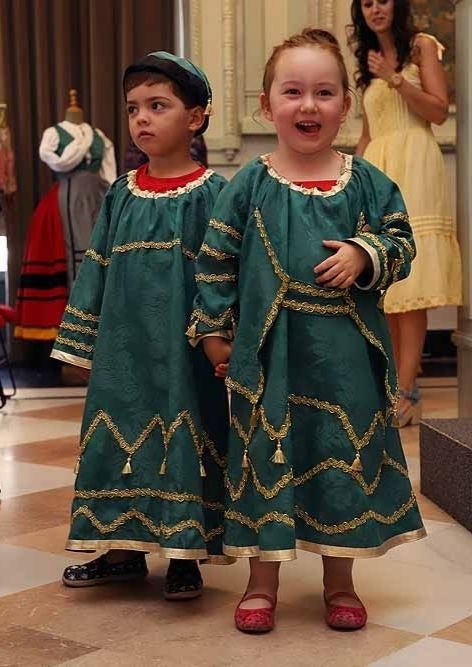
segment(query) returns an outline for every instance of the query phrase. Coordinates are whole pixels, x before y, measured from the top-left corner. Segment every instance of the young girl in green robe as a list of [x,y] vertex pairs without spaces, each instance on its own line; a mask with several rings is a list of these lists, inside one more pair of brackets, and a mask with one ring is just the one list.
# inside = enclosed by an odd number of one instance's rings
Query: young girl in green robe
[[84,413],[68,549],[82,551],[105,550],[104,554],[87,563],[67,567],[63,576],[64,585],[78,587],[139,578],[148,574],[144,552],[156,552],[171,560],[165,583],[165,596],[169,599],[195,597],[201,593],[202,582],[196,559],[223,561],[222,548],[223,518],[223,471],[227,430],[226,392],[222,381],[216,378],[202,350],[189,348],[185,334],[195,294],[195,259],[201,245],[212,206],[225,183],[224,179],[191,159],[190,148],[193,137],[206,131],[211,105],[211,91],[206,75],[189,61],[165,52],[154,52],[126,70],[123,82],[131,137],[150,162],[120,177],[108,190],[51,356],[90,370],[90,381]]
[[[347,71],[336,39],[326,31],[307,29],[275,48],[265,68],[261,105],[264,116],[275,125],[279,144],[271,154],[258,157],[241,170],[219,196],[197,262],[198,297],[188,333],[193,343],[200,340],[218,375],[225,375],[230,356],[226,385],[231,392],[231,425],[228,456],[224,551],[229,556],[250,558],[250,582],[234,616],[238,629],[248,632],[264,632],[273,629],[280,561],[295,559],[297,547],[323,556],[326,617],[329,627],[359,629],[366,623],[367,613],[355,590],[352,576],[353,558],[380,556],[393,546],[424,537],[425,533],[407,471],[398,431],[393,427],[398,392],[389,336],[382,308],[382,291],[408,275],[415,248],[404,203],[396,185],[367,161],[336,151],[332,145],[350,107]],[[206,336],[218,330],[226,337]]]

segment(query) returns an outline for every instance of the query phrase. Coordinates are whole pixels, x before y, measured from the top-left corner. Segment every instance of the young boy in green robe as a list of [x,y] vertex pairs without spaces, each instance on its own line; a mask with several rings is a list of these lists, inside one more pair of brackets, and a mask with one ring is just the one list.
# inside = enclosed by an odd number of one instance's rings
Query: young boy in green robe
[[196,559],[222,562],[223,509],[223,472],[227,424],[226,391],[200,349],[191,349],[184,335],[196,291],[195,259],[203,240],[210,211],[226,180],[190,159],[190,146],[194,136],[202,135],[208,126],[212,93],[206,75],[189,61],[166,52],[154,52],[126,70],[123,81],[131,138],[148,156],[149,162],[121,177],[109,188],[72,294],[51,356],[89,370],[90,378],[82,427],[70,532],[66,549],[80,551],[106,551],[90,562],[65,568],[63,584],[76,587],[140,578],[147,574],[145,552],[154,552],[171,559],[165,582],[165,598],[192,598],[201,594],[202,582]]

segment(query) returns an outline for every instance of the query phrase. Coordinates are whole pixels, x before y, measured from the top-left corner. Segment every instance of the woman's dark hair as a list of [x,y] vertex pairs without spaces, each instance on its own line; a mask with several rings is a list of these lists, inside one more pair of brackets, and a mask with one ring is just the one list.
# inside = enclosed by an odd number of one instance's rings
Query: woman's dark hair
[[[361,0],[353,0],[351,4],[351,13],[352,25],[348,26],[350,34],[348,40],[349,44],[352,49],[357,60],[358,68],[355,74],[355,86],[363,90],[368,87],[373,76],[368,67],[368,51],[373,50],[378,51],[380,46],[376,35],[367,25],[362,12]],[[409,0],[394,0],[394,12],[392,26],[392,32],[397,53],[398,65],[396,71],[400,71],[410,59],[411,55],[413,40],[418,31],[415,29]]]

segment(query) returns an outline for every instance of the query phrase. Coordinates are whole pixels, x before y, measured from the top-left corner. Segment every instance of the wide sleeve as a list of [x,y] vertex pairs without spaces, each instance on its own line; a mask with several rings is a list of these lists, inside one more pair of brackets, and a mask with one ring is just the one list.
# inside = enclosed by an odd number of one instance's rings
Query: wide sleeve
[[104,180],[110,184],[116,180],[117,176],[117,170],[114,146],[111,140],[100,130],[96,127],[96,133],[100,136],[104,143],[104,148],[102,162],[100,168],[100,175]]
[[226,337],[232,337],[237,320],[238,306],[238,286],[239,258],[248,214],[247,193],[244,179],[237,176],[224,188],[217,198],[204,240],[196,260],[196,281],[198,290],[189,328],[187,332],[191,343],[199,340],[202,336],[217,332]]
[[98,332],[102,302],[108,267],[110,263],[111,247],[109,236],[112,203],[114,194],[112,185],[105,198],[92,234],[90,246],[86,252],[70,296],[51,355],[54,358],[75,365],[91,369],[96,341]]
[[61,155],[56,154],[60,140],[58,130],[54,127],[50,127],[45,130],[43,134],[39,149],[39,154],[40,158],[51,170],[61,173],[67,173],[71,171],[80,164],[86,155],[90,147],[90,141],[85,139],[81,141],[75,138],[65,147]]
[[356,285],[359,289],[371,291],[384,290],[394,283],[407,277],[411,269],[411,264],[416,254],[416,249],[404,201],[397,185],[379,171],[367,185],[364,195],[365,205],[359,216],[356,233],[349,241],[362,247],[368,254],[371,260],[371,269],[366,271],[356,280]]

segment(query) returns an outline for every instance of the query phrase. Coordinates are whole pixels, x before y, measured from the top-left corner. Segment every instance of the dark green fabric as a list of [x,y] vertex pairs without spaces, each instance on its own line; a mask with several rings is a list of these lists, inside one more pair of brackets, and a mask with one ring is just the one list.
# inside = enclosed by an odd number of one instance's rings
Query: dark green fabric
[[[80,170],[86,170],[94,173],[98,173],[101,167],[104,151],[104,142],[102,137],[93,128],[93,138],[89,152],[90,154],[88,158],[85,158],[75,167],[73,171]],[[59,125],[56,125],[55,128],[59,135],[59,146],[55,152],[60,157],[68,144],[75,140],[72,135]],[[60,178],[61,173],[58,173]],[[68,172],[67,175],[71,173],[72,172]]]
[[[403,201],[396,185],[362,158],[354,158],[344,187],[327,196],[303,190],[278,179],[259,158],[240,171],[218,198],[197,264],[198,295],[189,334],[197,335],[237,325],[227,383],[232,392],[232,423],[229,442],[225,545],[231,548],[257,547],[265,551],[293,550],[297,538],[327,553],[334,547],[380,551],[388,540],[423,528],[406,470],[398,431],[391,426],[397,388],[389,335],[378,288],[408,275],[415,248]],[[332,253],[321,244],[326,239],[361,240],[377,259],[379,274],[370,289],[335,290],[316,287],[313,267]],[[280,440],[286,463],[271,462],[277,443],[271,428],[279,429],[288,418],[291,426]],[[249,468],[242,467],[246,440]],[[355,471],[356,452],[364,471]],[[371,270],[363,279],[364,286],[374,277]]]
[[[214,174],[190,191],[183,189],[169,197],[130,189],[127,176],[120,177],[109,189],[71,296],[53,353],[69,355],[71,363],[93,362],[81,434],[83,449],[76,485],[70,540],[88,543],[114,541],[136,548],[143,542],[169,549],[207,549],[209,554],[221,554],[223,506],[223,468],[227,431],[227,400],[223,382],[216,379],[201,350],[189,347],[185,334],[195,294],[195,258],[203,238],[211,208],[225,180]],[[145,434],[130,461],[132,474],[122,474],[127,462],[126,443],[130,444]],[[165,456],[163,429],[168,432],[178,420]],[[201,458],[207,477],[200,474],[199,448],[203,451]],[[165,458],[166,474],[159,472]],[[194,427],[197,447],[191,435]]]

